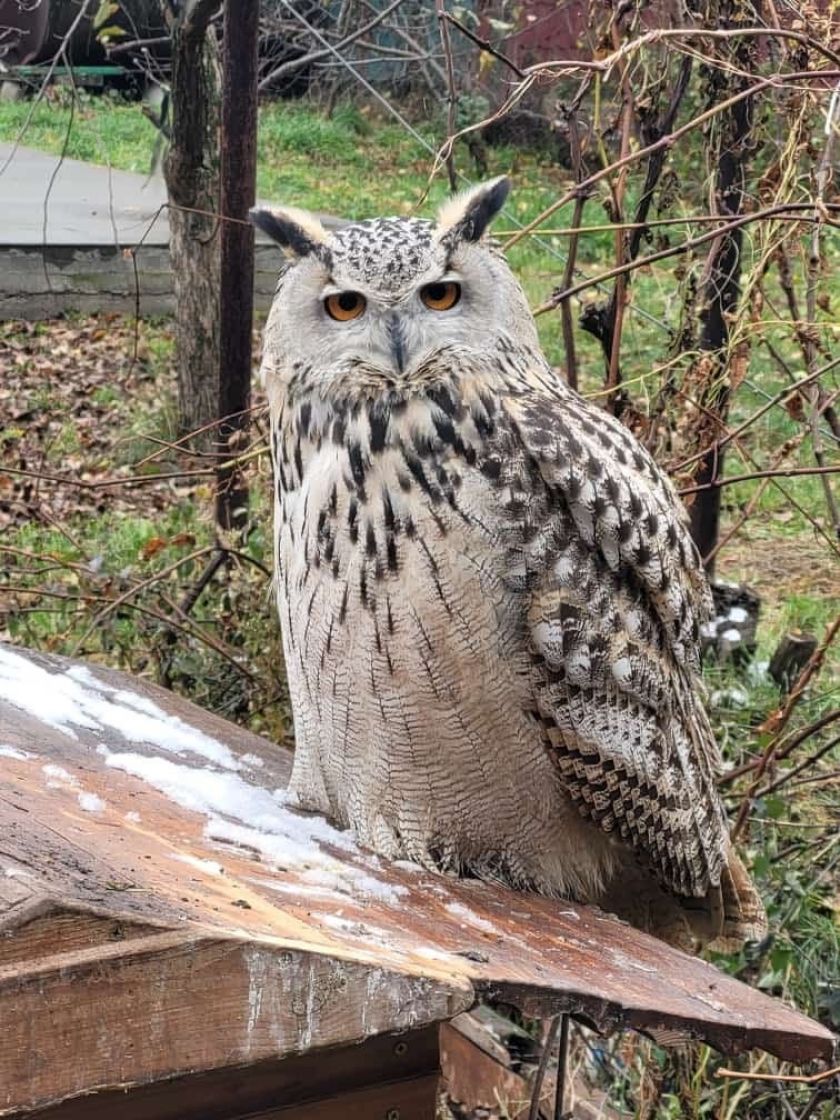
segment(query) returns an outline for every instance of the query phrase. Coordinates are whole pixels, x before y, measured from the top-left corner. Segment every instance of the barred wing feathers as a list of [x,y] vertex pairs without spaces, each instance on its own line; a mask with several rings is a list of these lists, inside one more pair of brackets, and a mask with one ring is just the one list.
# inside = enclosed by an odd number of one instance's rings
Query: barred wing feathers
[[708,587],[679,502],[668,479],[619,422],[591,406],[563,386],[544,381],[521,397],[507,397],[506,410],[516,436],[549,491],[551,515],[527,545],[528,615],[536,716],[555,755],[566,788],[582,813],[631,847],[665,887],[683,896],[703,897],[720,883],[729,848],[725,818],[715,786],[719,755],[699,694],[698,631],[711,606]]

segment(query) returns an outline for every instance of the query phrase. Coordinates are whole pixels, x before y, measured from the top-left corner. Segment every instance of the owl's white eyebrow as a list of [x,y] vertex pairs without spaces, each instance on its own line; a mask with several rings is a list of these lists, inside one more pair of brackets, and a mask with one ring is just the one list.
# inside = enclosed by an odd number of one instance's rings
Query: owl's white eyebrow
[[435,279],[425,279],[418,287],[424,288],[430,285],[452,282],[461,283],[462,281],[459,272],[448,269]]

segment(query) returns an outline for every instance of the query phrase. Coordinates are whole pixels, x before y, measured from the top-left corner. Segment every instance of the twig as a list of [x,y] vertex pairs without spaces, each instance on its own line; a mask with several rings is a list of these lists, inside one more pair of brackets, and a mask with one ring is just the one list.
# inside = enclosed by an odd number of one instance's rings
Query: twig
[[786,1075],[775,1073],[764,1074],[760,1073],[752,1073],[748,1071],[738,1071],[727,1068],[718,1068],[715,1072],[715,1076],[720,1077],[760,1081],[779,1081],[787,1083],[806,1084],[815,1084],[840,1074],[840,1066],[836,1066],[827,1070],[809,1075]]
[[[727,431],[725,436],[716,441],[714,445],[718,450],[736,438],[775,406],[784,402],[808,384],[840,365],[840,356],[827,363],[818,369],[795,382],[770,398],[746,420],[736,428]],[[672,469],[674,473],[682,471],[703,457],[711,448],[708,448],[680,461]]]
[[820,645],[803,668],[792,689],[788,695],[783,706],[765,720],[759,729],[760,733],[777,733],[785,726],[813,676],[818,673],[823,663],[826,653],[840,629],[840,613],[827,629]]
[[[628,293],[626,274],[622,271],[617,277],[608,306],[607,317],[604,327],[606,355],[608,364],[605,407],[618,415],[618,389],[621,381],[620,362],[621,340]],[[629,60],[621,60],[621,96],[622,100],[619,162],[629,154],[634,103],[629,77]],[[623,219],[627,177],[627,166],[621,166],[615,184],[610,181],[614,217],[621,223]],[[628,246],[622,233],[616,231],[615,238],[616,266],[620,268],[626,263]],[[621,47],[617,16],[611,20],[610,30],[614,46],[617,50]]]
[[814,752],[807,758],[769,785],[757,791],[756,798],[760,799],[774,792],[820,760],[835,747],[840,743],[840,736],[837,736]]
[[[816,347],[813,340],[817,315],[817,291],[821,262],[821,244],[822,222],[818,220],[813,227],[807,265],[806,310],[807,320],[803,335],[808,340],[805,348],[808,373],[812,371],[816,363]],[[826,138],[816,176],[816,192],[814,200],[815,217],[819,219],[826,215],[825,195],[831,172],[831,158],[834,135],[834,120],[837,103],[838,86],[831,101],[826,121]],[[817,416],[819,400],[819,385],[814,383],[807,395],[808,420],[812,435],[812,447],[815,460],[819,466],[825,466],[825,456],[823,451]],[[822,481],[827,511],[836,535],[840,538],[840,514],[828,477],[823,476]]]
[[[565,205],[572,201],[581,187],[589,188],[622,166],[647,158],[659,150],[671,147],[681,138],[735,105],[768,89],[783,85],[785,80],[820,80],[840,78],[840,71],[802,71],[791,74],[771,76],[760,80],[748,88],[741,90],[699,114],[671,133],[646,146],[629,153],[623,161],[617,161],[610,166],[592,174],[578,187],[567,192],[528,223],[506,244],[508,248],[535,230],[549,217]],[[467,130],[462,130],[461,135]]]
[[170,36],[156,36],[158,37],[143,38],[125,41],[107,47],[107,51],[108,57],[114,56],[129,52],[167,44],[171,41]]
[[[722,221],[719,227],[673,246],[619,265],[580,282],[567,289],[556,289],[549,300],[540,305],[534,312],[535,317],[541,315],[588,288],[648,266],[659,261],[684,254],[704,244],[714,241],[748,224],[769,219],[798,221],[795,211],[801,204],[781,203],[763,210],[740,215],[728,221]],[[827,208],[840,213],[840,204],[828,204]],[[519,239],[515,236],[508,242],[508,246]]]
[[441,16],[454,26],[468,39],[478,46],[480,50],[491,55],[503,63],[516,73],[519,78],[524,78],[527,72],[522,69],[506,55],[495,47],[487,40],[477,35],[468,28],[459,20],[450,13],[444,11]]
[[449,32],[449,26],[445,17],[444,0],[435,0],[439,30],[445,61],[447,80],[448,99],[447,122],[447,140],[448,154],[445,160],[450,190],[453,194],[457,189],[457,175],[454,162],[454,146],[448,142],[455,132],[457,103],[457,91],[451,42]]
[[[578,373],[571,305],[565,301],[561,306],[561,321],[566,359],[566,370],[568,383],[574,390],[578,389]],[[580,232],[579,228],[588,196],[584,191],[576,196],[571,223],[571,235],[562,284],[564,288],[571,285],[575,271]],[[569,131],[569,136],[572,164],[576,182],[580,183],[583,178],[583,169],[577,113],[575,108],[570,108],[564,113]]]
[[355,41],[361,38],[380,24],[402,4],[403,0],[392,0],[391,4],[377,13],[375,17],[336,43],[327,45],[322,49],[312,51],[305,55],[287,61],[261,78],[258,89],[263,91],[280,78],[296,71],[302,67],[311,64],[331,55],[339,53]]
[[566,1081],[568,1069],[570,1016],[565,1012],[560,1015],[560,1035],[558,1051],[558,1066],[556,1082],[554,1114],[554,1120],[566,1120],[566,1114],[564,1106]]
[[[122,604],[122,608],[150,617],[163,624],[164,628],[174,628],[188,638],[193,638],[216,652],[251,681],[256,681],[255,675],[242,664],[240,659],[222,643],[205,633],[193,619],[187,617],[185,625],[178,624],[173,618],[151,608],[128,600]],[[94,602],[109,602],[102,596],[85,596],[41,588],[30,588],[22,586],[5,584],[3,590],[19,594],[34,595],[76,603],[83,597]],[[177,605],[162,597],[173,612],[178,613]]]
[[[227,550],[216,545],[216,551],[199,578],[186,594],[179,605],[180,612],[184,615],[189,615],[193,607],[198,600],[217,572],[225,564],[227,557]],[[204,551],[212,551],[208,549]]]
[[[828,713],[804,728],[789,733],[790,738],[782,746],[778,745],[778,740],[774,740],[766,749],[773,751],[772,761],[777,762],[786,758],[804,742],[840,718],[840,708]],[[718,780],[718,784],[721,788],[730,784],[759,766],[761,762],[761,758],[756,758],[723,774]]]
[[165,568],[130,588],[115,599],[108,601],[107,605],[97,612],[82,635],[75,643],[70,655],[77,656],[92,633],[98,628],[105,618],[142,591],[162,580],[182,566],[202,557],[213,550],[212,546],[205,546],[189,555],[179,559]]
[[4,173],[15,157],[26,132],[30,125],[36,108],[42,99],[61,58],[67,63],[66,49],[81,23],[87,16],[92,0],[84,0],[71,24],[67,29],[59,46],[51,59],[50,64],[39,88],[37,96],[33,98],[27,115],[13,143],[10,151],[0,168],[0,176]]
[[683,496],[747,481],[752,481],[764,478],[814,476],[840,474],[840,465],[836,466],[796,468],[783,468],[767,470],[760,470],[747,474],[717,478],[706,483],[680,488],[677,493]]

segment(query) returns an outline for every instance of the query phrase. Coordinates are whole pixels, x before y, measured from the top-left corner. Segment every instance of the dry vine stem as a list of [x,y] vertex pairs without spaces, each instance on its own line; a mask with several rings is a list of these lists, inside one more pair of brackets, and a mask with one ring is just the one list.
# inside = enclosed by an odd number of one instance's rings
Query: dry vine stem
[[785,726],[809,683],[822,666],[826,653],[840,630],[840,615],[838,615],[828,628],[821,643],[804,667],[796,681],[783,706],[770,716],[758,731],[765,733],[778,733]]
[[840,1066],[836,1066],[827,1070],[809,1075],[798,1075],[771,1073],[767,1074],[733,1070],[728,1068],[718,1068],[715,1072],[715,1077],[762,1081],[779,1082],[810,1085],[823,1081],[840,1074]]

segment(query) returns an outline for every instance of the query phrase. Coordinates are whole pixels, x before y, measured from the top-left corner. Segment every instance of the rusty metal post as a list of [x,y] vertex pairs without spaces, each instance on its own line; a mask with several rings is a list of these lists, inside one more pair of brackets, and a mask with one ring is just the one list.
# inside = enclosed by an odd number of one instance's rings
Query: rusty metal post
[[565,1090],[568,1071],[570,1015],[565,1011],[560,1017],[560,1038],[558,1050],[558,1066],[556,1084],[554,1111],[554,1120],[567,1120],[572,1116],[571,1112],[567,1113],[565,1109]]
[[246,451],[248,445],[252,348],[254,262],[254,234],[247,215],[256,193],[257,67],[259,0],[226,0],[224,14],[223,63],[223,95],[221,137],[221,295],[220,299],[219,448],[221,464],[218,470],[216,516],[221,529],[244,528],[248,514],[248,490],[242,471],[222,464]]

